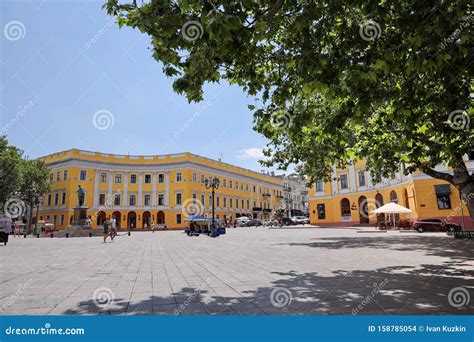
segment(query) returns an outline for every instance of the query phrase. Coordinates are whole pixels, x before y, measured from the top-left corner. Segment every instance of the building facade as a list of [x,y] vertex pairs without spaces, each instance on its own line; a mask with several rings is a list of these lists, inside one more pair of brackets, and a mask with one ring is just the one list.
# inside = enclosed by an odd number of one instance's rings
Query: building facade
[[41,157],[50,171],[51,192],[45,196],[39,211],[39,219],[53,221],[58,229],[63,229],[72,223],[73,209],[78,203],[76,192],[79,184],[85,190],[85,205],[92,220],[92,227],[100,227],[106,218],[113,217],[117,220],[119,229],[146,229],[153,225],[170,229],[183,229],[189,224],[185,221],[190,214],[202,214],[211,217],[211,190],[206,188],[204,182],[207,177],[218,177],[221,185],[215,192],[215,214],[217,219],[234,219],[243,215],[262,219],[270,218],[275,210],[281,206],[282,196],[282,183],[281,179],[189,153],[167,155],[141,156],[117,155],[73,149]]
[[307,183],[306,178],[294,173],[287,175],[276,176],[282,179],[283,185],[283,210],[285,211],[286,215],[290,217],[295,216],[307,216],[309,208],[308,195]]
[[[404,175],[403,171],[393,174],[390,179],[377,175],[374,180],[365,169],[365,161],[360,161],[346,169],[339,169],[333,167],[332,182],[317,182],[309,189],[310,201],[310,223],[320,226],[338,226],[373,225],[378,221],[398,219],[412,221],[421,218],[439,218],[453,223],[462,224],[469,230],[474,230],[474,225],[469,215],[468,209],[460,199],[459,193],[456,188],[447,182],[419,173]],[[386,217],[382,214],[378,215],[370,213],[375,209],[389,202],[390,200],[412,210],[411,214],[401,214],[394,217]],[[474,169],[474,160],[467,160],[467,166],[471,174]],[[438,171],[449,172],[450,171],[437,166]]]

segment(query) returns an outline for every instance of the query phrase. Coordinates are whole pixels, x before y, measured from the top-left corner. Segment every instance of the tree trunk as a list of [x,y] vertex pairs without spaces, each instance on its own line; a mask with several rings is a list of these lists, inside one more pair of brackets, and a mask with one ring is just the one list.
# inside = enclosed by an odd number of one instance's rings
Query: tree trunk
[[28,225],[28,234],[32,233],[31,232],[31,228],[33,212],[33,204],[30,204],[29,216]]

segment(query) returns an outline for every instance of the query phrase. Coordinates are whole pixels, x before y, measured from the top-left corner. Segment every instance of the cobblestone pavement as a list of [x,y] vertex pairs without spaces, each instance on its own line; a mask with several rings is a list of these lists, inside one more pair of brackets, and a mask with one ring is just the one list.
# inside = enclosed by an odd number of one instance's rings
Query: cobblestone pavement
[[214,238],[205,236],[189,237],[179,231],[159,232],[138,232],[117,237],[115,242],[102,243],[101,238],[11,238],[7,246],[0,246],[0,314],[5,315],[117,315],[284,315],[359,314],[363,315],[384,314],[406,315],[413,314],[474,314],[474,240],[458,240],[444,234],[390,233],[361,233],[356,229],[300,229],[230,228],[225,236]]

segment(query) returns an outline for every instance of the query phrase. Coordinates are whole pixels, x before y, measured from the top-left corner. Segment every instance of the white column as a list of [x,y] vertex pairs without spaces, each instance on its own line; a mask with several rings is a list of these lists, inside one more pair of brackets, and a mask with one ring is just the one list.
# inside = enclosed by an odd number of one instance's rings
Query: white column
[[93,201],[93,208],[97,208],[99,206],[98,201],[99,193],[99,180],[100,172],[99,170],[95,170],[94,184]]
[[336,176],[337,178],[337,173],[336,168],[337,167],[333,166],[332,183],[332,194],[337,194],[339,193],[338,182]]
[[167,207],[169,207],[170,185],[170,176],[169,171],[167,172],[165,172],[165,186],[164,205]]
[[152,207],[156,207],[157,205],[157,197],[156,188],[157,176],[154,172],[152,175]]
[[124,208],[127,206],[128,200],[128,175],[129,174],[125,173],[121,176],[123,176],[124,189],[123,194],[123,200],[121,201],[121,205],[123,209]]
[[355,167],[353,164],[349,166],[349,185],[351,192],[356,191],[356,176]]
[[142,205],[142,194],[143,178],[143,174],[140,173],[138,177],[138,196],[137,203],[138,207],[141,207]]
[[114,206],[113,193],[113,172],[109,171],[108,173],[107,171],[108,183],[108,199],[106,202],[108,201],[109,206],[112,207]]

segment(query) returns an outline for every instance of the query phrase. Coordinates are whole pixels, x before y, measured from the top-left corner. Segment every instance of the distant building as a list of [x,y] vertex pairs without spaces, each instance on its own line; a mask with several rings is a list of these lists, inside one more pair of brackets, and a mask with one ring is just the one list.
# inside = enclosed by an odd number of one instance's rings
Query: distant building
[[309,213],[309,202],[308,193],[307,182],[306,178],[294,173],[287,175],[280,175],[276,177],[281,179],[283,184],[283,201],[281,205],[280,211],[284,212],[286,216],[307,216]]
[[281,179],[270,175],[263,174],[215,160],[189,153],[142,156],[120,155],[73,149],[56,153],[41,158],[50,170],[51,192],[45,195],[39,214],[39,219],[52,221],[58,229],[65,229],[73,221],[73,208],[78,205],[76,190],[80,184],[85,192],[85,204],[92,219],[92,227],[100,227],[107,217],[115,217],[119,229],[143,229],[156,225],[173,229],[182,229],[188,225],[187,218],[189,214],[211,215],[211,190],[205,188],[204,180],[210,177],[220,179],[220,187],[216,190],[214,203],[216,218],[222,220],[246,216],[262,219],[271,218],[275,210],[280,207],[283,199]]

